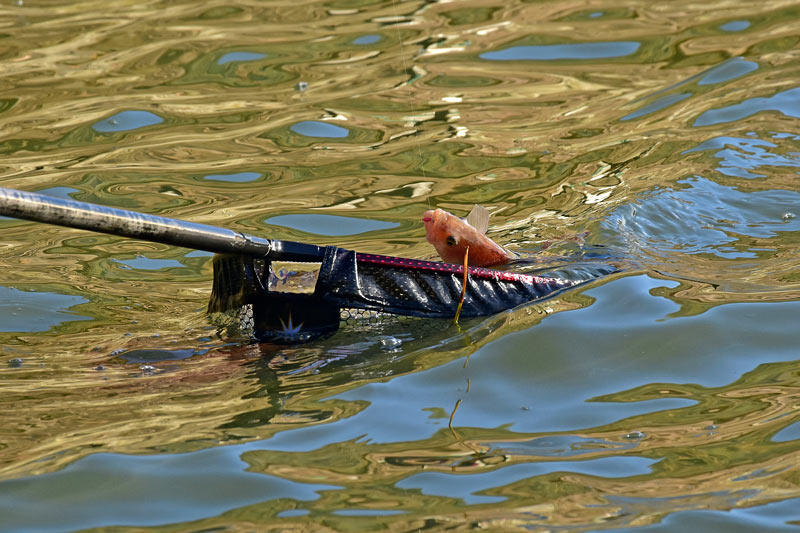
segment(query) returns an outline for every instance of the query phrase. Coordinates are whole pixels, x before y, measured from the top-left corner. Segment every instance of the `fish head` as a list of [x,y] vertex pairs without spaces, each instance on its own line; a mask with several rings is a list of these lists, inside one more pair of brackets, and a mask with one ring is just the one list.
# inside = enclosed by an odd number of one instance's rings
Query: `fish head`
[[461,219],[441,209],[427,210],[422,218],[425,225],[427,241],[433,245],[443,260],[450,262],[462,262],[469,242],[469,226]]

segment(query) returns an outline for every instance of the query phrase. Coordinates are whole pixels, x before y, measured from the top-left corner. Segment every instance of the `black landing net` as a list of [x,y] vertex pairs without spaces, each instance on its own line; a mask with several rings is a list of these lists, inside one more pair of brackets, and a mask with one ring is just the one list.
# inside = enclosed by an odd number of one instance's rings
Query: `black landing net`
[[[325,248],[322,260],[309,270],[298,272],[289,270],[270,260],[235,254],[217,254],[214,259],[214,281],[209,307],[209,313],[235,314],[246,310],[247,326],[257,340],[290,343],[307,341],[334,332],[344,318],[357,315],[453,319],[461,297],[464,274],[463,265],[361,253],[330,246]],[[608,264],[576,263],[544,273],[530,274],[469,267],[464,300],[460,316],[465,318],[491,315],[552,296],[566,289],[615,272],[617,268]]]

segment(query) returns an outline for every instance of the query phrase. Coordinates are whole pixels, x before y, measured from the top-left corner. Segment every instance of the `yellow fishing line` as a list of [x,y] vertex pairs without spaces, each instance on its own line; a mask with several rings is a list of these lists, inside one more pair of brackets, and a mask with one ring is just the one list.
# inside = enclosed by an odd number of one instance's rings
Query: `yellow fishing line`
[[468,278],[468,258],[469,246],[467,246],[465,250],[464,261],[464,274],[462,286],[462,290],[459,303],[457,307],[456,313],[454,319],[454,324],[458,325],[460,314],[465,298],[467,284]]
[[458,438],[453,427],[453,423],[454,417],[462,401],[461,399],[458,399],[455,404],[450,416],[448,426],[449,428],[456,438]]

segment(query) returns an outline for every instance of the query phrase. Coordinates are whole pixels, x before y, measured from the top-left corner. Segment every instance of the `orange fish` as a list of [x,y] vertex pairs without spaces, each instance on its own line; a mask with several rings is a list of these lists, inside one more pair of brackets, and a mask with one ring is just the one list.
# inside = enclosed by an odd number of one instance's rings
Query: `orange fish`
[[486,267],[501,265],[506,263],[515,256],[498,245],[485,235],[488,228],[489,212],[481,206],[475,205],[465,220],[440,209],[425,211],[423,218],[428,242],[433,245],[442,259],[446,262],[463,264],[466,248],[469,247],[468,262],[469,266]]

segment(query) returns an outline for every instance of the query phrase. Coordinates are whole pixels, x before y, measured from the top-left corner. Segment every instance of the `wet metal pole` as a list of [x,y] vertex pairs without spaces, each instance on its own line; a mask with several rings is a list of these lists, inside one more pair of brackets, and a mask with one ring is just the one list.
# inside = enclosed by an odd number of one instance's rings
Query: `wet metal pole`
[[93,204],[0,187],[0,215],[148,241],[218,253],[241,254],[287,260],[312,261],[322,257],[325,248],[313,245],[265,239],[222,228]]

